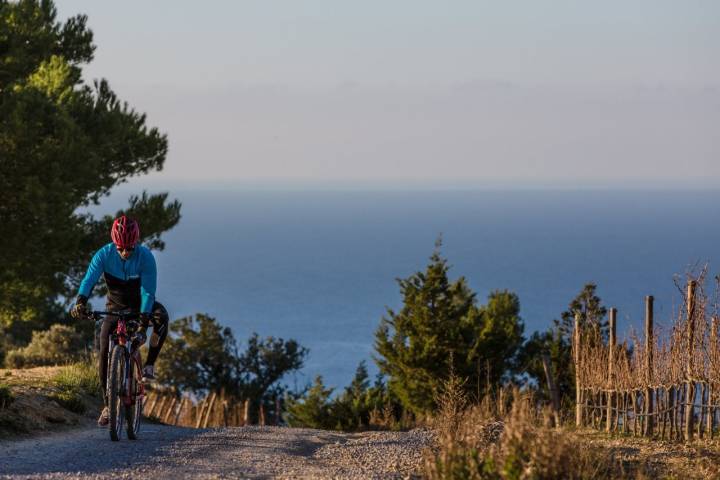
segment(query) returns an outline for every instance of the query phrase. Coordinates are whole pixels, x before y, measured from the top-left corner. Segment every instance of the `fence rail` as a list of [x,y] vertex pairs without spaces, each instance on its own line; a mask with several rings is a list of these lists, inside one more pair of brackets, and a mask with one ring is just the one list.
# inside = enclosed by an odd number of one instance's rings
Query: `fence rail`
[[698,277],[689,279],[684,294],[683,304],[670,330],[658,335],[654,328],[653,296],[645,297],[645,322],[642,340],[633,334],[630,341],[617,346],[616,328],[617,310],[613,307],[609,312],[609,335],[604,339],[597,326],[582,327],[580,314],[576,314],[573,335],[573,357],[576,375],[576,426],[587,426],[612,433],[619,432],[664,439],[691,440],[696,435],[700,438],[711,438],[717,434],[720,426],[720,348],[718,344],[718,315],[708,315],[708,300],[703,290],[705,270]]

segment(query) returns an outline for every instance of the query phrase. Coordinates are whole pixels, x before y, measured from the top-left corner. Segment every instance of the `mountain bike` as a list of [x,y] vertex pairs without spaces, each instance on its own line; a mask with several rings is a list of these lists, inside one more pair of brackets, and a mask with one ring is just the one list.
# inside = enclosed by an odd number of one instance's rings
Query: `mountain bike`
[[126,310],[113,312],[101,311],[94,311],[89,314],[97,322],[101,322],[106,317],[117,317],[117,325],[114,332],[110,336],[108,355],[107,384],[106,395],[109,412],[109,431],[111,440],[116,441],[120,440],[123,428],[123,423],[126,422],[128,440],[137,440],[145,397],[145,390],[142,381],[142,365],[139,348],[145,341],[145,336],[140,330],[139,313]]

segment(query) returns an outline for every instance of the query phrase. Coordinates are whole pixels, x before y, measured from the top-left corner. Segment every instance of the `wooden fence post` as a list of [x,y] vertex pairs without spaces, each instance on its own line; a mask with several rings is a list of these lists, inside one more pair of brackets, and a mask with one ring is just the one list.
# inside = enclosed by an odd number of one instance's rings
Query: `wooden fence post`
[[225,423],[225,413],[226,397],[225,390],[224,386],[221,390],[218,400],[219,411],[219,415],[216,414],[217,426],[227,426]]
[[250,425],[250,418],[249,414],[250,406],[250,400],[246,399],[244,403],[243,420],[243,424],[247,426],[248,425]]
[[576,388],[576,427],[581,427],[583,422],[583,414],[582,397],[580,379],[580,343],[581,339],[580,324],[580,313],[576,311],[574,321],[573,342]]
[[677,411],[676,399],[677,397],[677,389],[675,386],[671,386],[668,396],[669,396],[669,407],[670,405],[669,418],[670,423],[669,438],[672,439],[676,438]]
[[[168,424],[169,420],[177,401],[177,399],[173,396],[172,400],[166,412],[162,417],[161,421],[166,424]],[[161,414],[162,416],[162,411]]]
[[229,421],[228,416],[229,418],[228,411],[228,400],[224,399],[222,403],[223,423],[224,427],[228,427],[229,425]]
[[158,409],[158,413],[155,415],[158,420],[162,421],[162,414],[168,398],[167,396],[163,394],[162,399],[159,405]]
[[616,395],[614,393],[616,389],[614,368],[616,344],[616,319],[617,309],[613,307],[609,312],[609,323],[608,368],[608,388],[607,397],[606,428],[606,432],[609,433],[612,431],[613,421],[613,406]]
[[179,420],[181,416],[185,405],[187,400],[187,397],[183,396],[180,403],[178,410],[174,419],[173,425],[178,425]]
[[634,388],[631,393],[631,396],[633,408],[633,429],[632,427],[633,436],[637,436],[638,424],[638,411],[637,392]]
[[[711,363],[711,368],[716,369],[720,367],[718,355],[718,318],[714,315],[711,320],[711,332],[710,341],[711,345],[710,349]],[[714,390],[712,380],[708,386],[708,406],[707,427],[708,437],[713,439],[714,433],[714,422],[716,410],[713,406],[713,396]]]
[[628,398],[628,392],[624,390],[622,394],[623,402],[623,433],[628,435],[629,431],[629,418],[628,411],[629,413]]
[[659,418],[661,422],[660,426],[660,439],[665,440],[666,429],[667,407],[667,389],[661,386],[658,390],[658,403],[657,408],[659,412],[662,412]]
[[646,352],[645,365],[646,375],[645,408],[646,418],[644,435],[649,436],[653,436],[654,432],[654,419],[653,414],[654,410],[653,393],[651,386],[653,383],[653,356],[654,352],[653,319],[653,304],[654,300],[653,296],[646,296],[645,301],[645,346]]
[[700,402],[697,428],[698,438],[703,438],[704,433],[703,430],[705,426],[705,418],[704,416],[705,412],[705,408],[702,406],[705,405],[705,396],[707,392],[707,383],[703,382],[698,384],[700,395]]
[[687,287],[687,327],[688,351],[689,357],[687,365],[687,374],[685,404],[685,440],[692,440],[694,431],[693,427],[694,417],[694,403],[695,391],[693,381],[694,340],[695,322],[695,296],[696,280],[689,280]]
[[202,424],[203,414],[204,416],[204,411],[206,407],[208,398],[206,397],[198,404],[196,413],[195,424],[195,428],[200,428]]
[[559,414],[560,406],[558,393],[552,372],[549,354],[546,352],[542,352],[542,358],[543,366],[552,402],[553,412],[555,427],[560,427],[560,421]]
[[149,409],[148,407],[146,414],[145,412],[145,416],[149,417],[151,416],[156,404],[158,400],[158,396],[155,392],[150,392],[148,395],[148,400],[151,395],[152,395],[152,399],[149,403]]
[[210,397],[207,410],[202,425],[203,429],[208,427],[208,423],[212,412],[215,401],[217,396],[215,392],[213,392]]
[[281,415],[281,402],[279,396],[275,396],[275,416],[274,423],[276,426],[280,425]]

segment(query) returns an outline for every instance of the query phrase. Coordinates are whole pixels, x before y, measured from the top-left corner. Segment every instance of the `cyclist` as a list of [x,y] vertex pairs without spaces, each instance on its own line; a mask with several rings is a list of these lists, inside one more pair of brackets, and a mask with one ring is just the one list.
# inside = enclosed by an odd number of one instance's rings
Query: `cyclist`
[[[164,306],[155,300],[157,274],[154,256],[148,248],[138,244],[140,234],[138,222],[123,215],[114,220],[111,230],[112,242],[99,249],[93,257],[79,289],[77,299],[70,313],[75,318],[81,318],[88,314],[87,303],[93,288],[103,274],[107,289],[107,299],[106,306],[108,311],[117,311],[129,309],[140,312],[140,320],[144,331],[152,323],[153,331],[143,373],[143,382],[154,381],[154,365],[167,334],[169,316]],[[101,327],[100,338],[99,373],[105,406],[98,420],[100,427],[109,424],[108,400],[106,396],[107,372],[107,362],[110,335],[117,327],[117,318],[106,317]]]

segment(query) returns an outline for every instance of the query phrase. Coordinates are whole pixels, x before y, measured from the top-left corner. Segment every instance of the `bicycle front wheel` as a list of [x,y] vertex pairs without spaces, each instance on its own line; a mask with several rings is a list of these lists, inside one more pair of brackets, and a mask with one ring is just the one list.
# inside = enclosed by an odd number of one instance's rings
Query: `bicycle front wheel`
[[135,354],[130,360],[130,371],[127,380],[128,389],[131,399],[130,404],[125,406],[125,413],[127,424],[127,431],[128,439],[133,440],[137,439],[140,427],[140,423],[143,407],[143,398],[140,394],[140,388],[142,380],[142,372],[139,360],[139,355]]
[[112,351],[108,380],[108,396],[107,394],[109,413],[109,431],[111,440],[118,441],[121,437],[126,409],[123,400],[125,394],[125,374],[126,370],[125,347],[116,344]]

